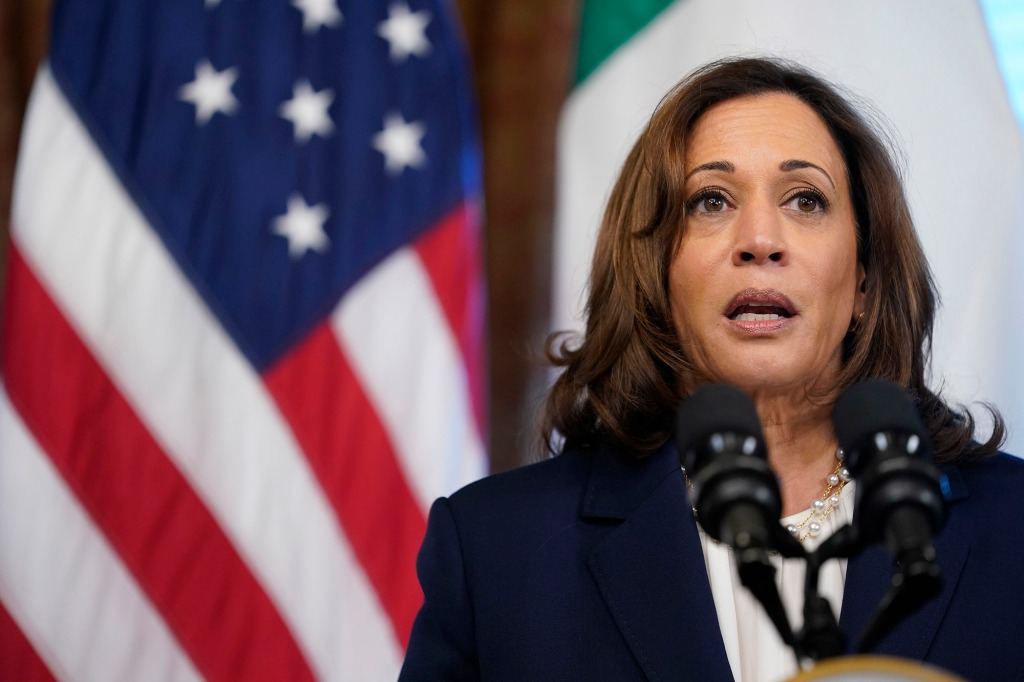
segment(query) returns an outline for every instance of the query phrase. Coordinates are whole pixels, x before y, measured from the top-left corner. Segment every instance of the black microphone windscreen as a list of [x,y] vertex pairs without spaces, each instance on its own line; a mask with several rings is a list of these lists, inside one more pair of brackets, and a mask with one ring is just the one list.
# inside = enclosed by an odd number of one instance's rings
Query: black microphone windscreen
[[865,438],[871,438],[877,433],[885,431],[916,435],[927,442],[926,434],[914,405],[904,388],[892,382],[879,379],[869,379],[855,384],[846,389],[836,403],[833,417],[835,430],[840,447],[849,452],[859,447]]
[[722,384],[710,384],[699,389],[683,401],[677,413],[676,430],[677,443],[681,453],[706,439],[716,433],[733,433],[755,436],[759,442],[763,441],[760,421],[753,402],[749,396],[737,388]]

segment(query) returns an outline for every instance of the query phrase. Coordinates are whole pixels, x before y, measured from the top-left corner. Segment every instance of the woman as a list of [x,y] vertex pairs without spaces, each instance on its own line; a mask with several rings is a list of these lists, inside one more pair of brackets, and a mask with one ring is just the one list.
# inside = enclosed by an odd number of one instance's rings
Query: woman
[[[551,390],[543,419],[548,447],[562,437],[558,457],[484,480],[434,504],[418,565],[425,601],[410,642],[402,679],[781,679],[797,669],[763,614],[734,578],[729,551],[708,538],[694,519],[671,435],[678,402],[709,381],[733,384],[753,397],[783,497],[783,524],[810,547],[851,518],[854,482],[846,482],[832,423],[832,407],[841,390],[858,380],[875,376],[900,383],[914,396],[948,480],[949,520],[935,541],[945,579],[942,593],[885,637],[875,651],[932,662],[973,679],[1024,679],[1024,602],[1021,589],[1024,463],[996,452],[1004,431],[997,414],[992,438],[978,445],[969,413],[953,411],[924,383],[936,296],[889,150],[862,117],[829,85],[796,66],[766,59],[738,59],[711,64],[690,75],[666,96],[626,160],[603,218],[592,268],[585,335],[577,348],[563,342],[550,356],[564,370]],[[884,550],[873,546],[848,561],[829,563],[822,590],[839,612],[852,646],[890,582],[893,564]],[[799,569],[777,559],[784,600],[793,617],[802,602]]]

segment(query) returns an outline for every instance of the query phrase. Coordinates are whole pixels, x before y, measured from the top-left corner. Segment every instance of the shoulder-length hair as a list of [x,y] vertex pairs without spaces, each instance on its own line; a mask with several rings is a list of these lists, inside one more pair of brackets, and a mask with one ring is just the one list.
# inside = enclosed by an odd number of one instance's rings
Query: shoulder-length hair
[[866,314],[843,341],[843,364],[837,389],[869,377],[885,378],[906,387],[916,400],[938,461],[963,463],[996,451],[1005,436],[1002,418],[993,408],[994,432],[984,445],[973,442],[974,419],[966,409],[953,410],[926,383],[937,295],[932,276],[915,231],[891,145],[832,85],[797,65],[769,58],[736,58],[711,63],[692,72],[666,95],[630,152],[610,196],[600,228],[590,274],[585,333],[580,342],[556,333],[547,340],[548,361],[563,369],[547,396],[541,430],[550,452],[556,432],[564,439],[563,449],[585,448],[607,441],[639,457],[654,452],[672,437],[675,410],[682,398],[682,376],[693,376],[696,370],[681,348],[671,313],[668,289],[668,268],[685,224],[684,150],[687,137],[700,117],[714,105],[738,97],[774,93],[792,94],[818,112],[844,157],[855,214],[859,260],[866,272]]

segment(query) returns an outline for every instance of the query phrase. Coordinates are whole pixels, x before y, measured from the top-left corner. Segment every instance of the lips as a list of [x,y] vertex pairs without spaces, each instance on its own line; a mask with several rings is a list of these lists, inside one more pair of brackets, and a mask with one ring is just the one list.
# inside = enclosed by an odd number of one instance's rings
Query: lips
[[775,289],[745,289],[737,294],[726,307],[724,314],[728,319],[738,322],[767,322],[785,320],[794,317],[797,313],[794,306],[785,295]]

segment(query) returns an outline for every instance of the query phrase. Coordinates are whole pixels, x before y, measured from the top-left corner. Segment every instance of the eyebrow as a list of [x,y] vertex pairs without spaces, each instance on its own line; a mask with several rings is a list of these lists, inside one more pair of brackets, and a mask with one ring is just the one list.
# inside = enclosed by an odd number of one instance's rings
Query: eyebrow
[[[806,160],[794,159],[782,161],[779,167],[781,171],[788,172],[803,169],[815,169],[822,173],[827,179],[835,190],[837,190],[835,183],[829,174],[824,169],[817,165]],[[713,161],[699,165],[686,174],[685,180],[689,180],[690,177],[699,172],[716,171],[731,173],[735,173],[735,166],[731,163],[727,161]]]
[[735,166],[729,162],[725,161],[714,161],[699,165],[686,174],[685,180],[687,180],[696,173],[708,171],[722,171],[730,173],[735,173]]
[[782,162],[779,167],[782,171],[786,172],[795,170],[811,168],[817,170],[825,176],[832,185],[833,190],[837,190],[835,183],[827,171],[815,164],[804,160],[793,159]]

